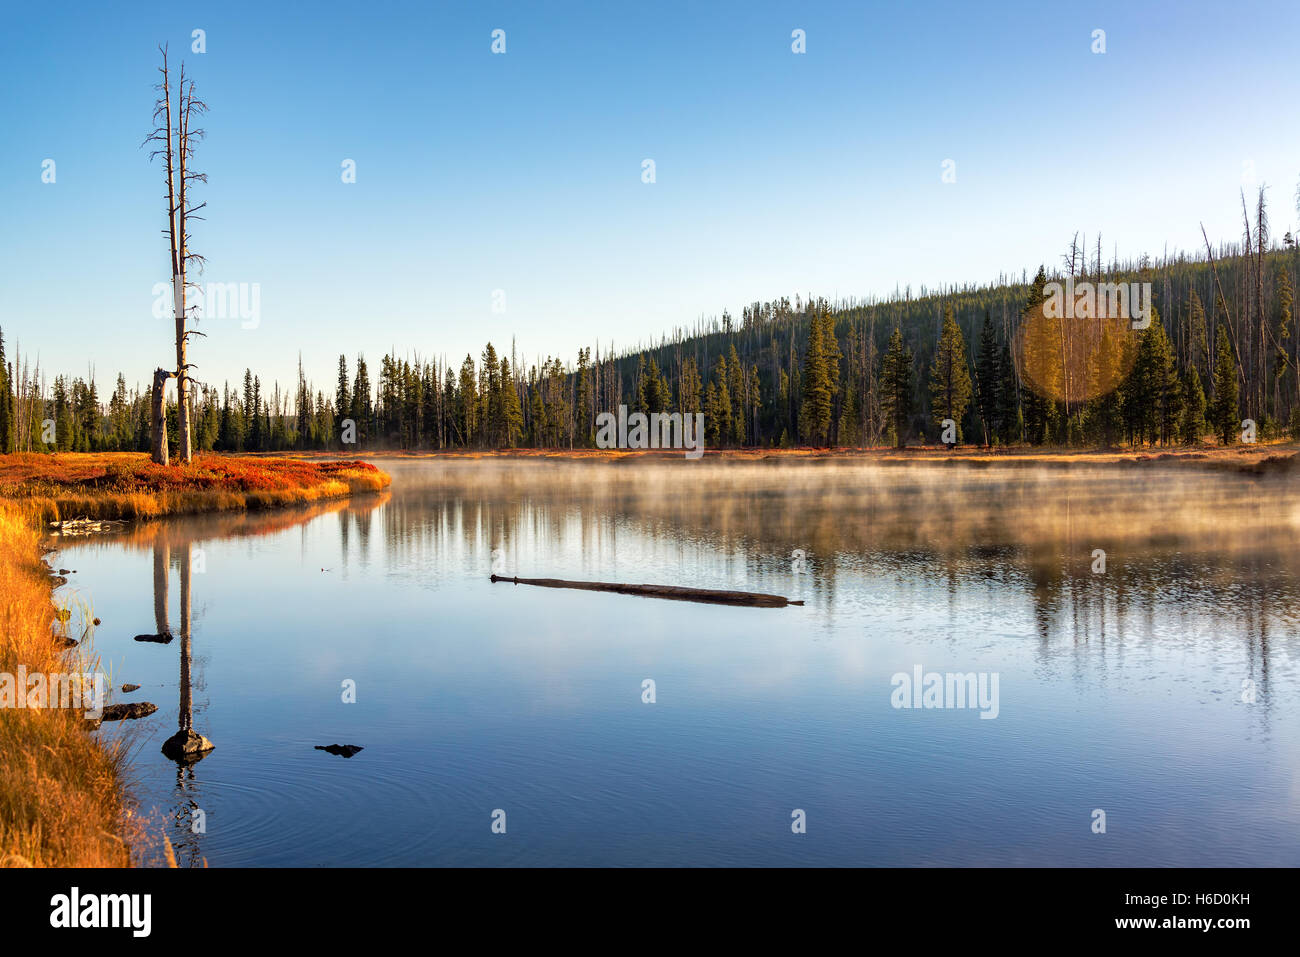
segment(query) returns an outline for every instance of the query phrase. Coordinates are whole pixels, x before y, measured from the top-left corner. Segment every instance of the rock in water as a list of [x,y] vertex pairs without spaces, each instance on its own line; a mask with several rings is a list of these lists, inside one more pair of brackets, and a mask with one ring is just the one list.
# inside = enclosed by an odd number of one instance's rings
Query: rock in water
[[174,638],[173,634],[167,633],[162,634],[156,634],[152,635],[148,634],[136,635],[133,639],[138,642],[144,642],[161,643],[166,644],[171,642]]
[[102,721],[131,720],[149,716],[157,711],[158,707],[150,702],[135,702],[131,703],[106,705],[103,710]]
[[191,729],[186,729],[178,732],[166,740],[161,747],[164,755],[173,760],[183,762],[190,762],[197,761],[215,748],[210,740]]
[[364,749],[360,746],[332,744],[328,746],[315,746],[315,749],[324,751],[328,753],[341,756],[345,758],[350,758]]
[[121,691],[124,693],[130,693],[139,690],[141,686],[137,684],[126,683],[121,686]]

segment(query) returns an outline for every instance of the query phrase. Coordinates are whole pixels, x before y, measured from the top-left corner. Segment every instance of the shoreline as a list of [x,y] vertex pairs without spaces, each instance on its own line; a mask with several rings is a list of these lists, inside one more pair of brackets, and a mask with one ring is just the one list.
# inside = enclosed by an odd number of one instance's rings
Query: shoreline
[[788,464],[808,463],[873,464],[896,466],[919,464],[952,467],[1015,467],[1084,468],[1103,466],[1187,468],[1237,472],[1256,475],[1300,467],[1300,444],[1293,442],[1243,445],[1158,448],[1129,450],[1016,447],[1011,448],[914,446],[903,449],[883,448],[706,449],[702,459],[687,460],[681,450],[562,449],[405,450],[389,449],[343,453],[319,452],[285,453],[303,461],[328,461],[361,457],[367,460],[522,461],[526,460],[620,464],[685,462]]
[[[6,584],[0,600],[0,675],[89,673],[99,669],[93,649],[94,622],[86,621],[86,608],[59,615],[53,590],[61,583],[45,559],[53,550],[49,525],[72,519],[147,521],[172,515],[264,510],[347,498],[387,489],[392,478],[373,466],[353,460],[308,466],[300,461],[197,456],[191,466],[153,466],[145,453],[0,454],[0,580]],[[122,740],[106,741],[88,731],[79,708],[0,706],[0,867],[129,867],[138,861],[137,852],[149,846],[148,823],[138,816],[129,797],[128,745]]]

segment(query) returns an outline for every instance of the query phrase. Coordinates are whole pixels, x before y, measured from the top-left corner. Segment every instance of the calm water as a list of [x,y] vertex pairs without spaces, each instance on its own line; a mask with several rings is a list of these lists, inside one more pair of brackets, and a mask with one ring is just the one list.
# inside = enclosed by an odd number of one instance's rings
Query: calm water
[[[216,865],[650,865],[791,864],[1300,865],[1300,589],[1297,577],[1300,501],[1294,481],[1129,468],[1078,471],[907,466],[383,460],[395,479],[389,495],[307,511],[176,520],[64,546],[54,562],[77,572],[61,595],[85,599],[102,620],[94,644],[114,680],[144,686],[116,700],[153,700],[158,713],[105,731],[131,739],[135,796],[186,862]],[[506,574],[691,585],[772,592],[806,600],[805,607],[738,608],[489,583],[493,563]],[[997,675],[997,718],[983,719],[978,708],[894,708],[894,674],[933,671]],[[187,768],[164,758],[159,746],[177,728],[183,640],[144,644],[132,636],[168,629],[181,637],[189,618],[193,726],[217,747]],[[314,749],[334,743],[363,746],[351,759]],[[206,833],[191,833],[192,808],[206,814]],[[806,812],[806,834],[792,833],[793,810]],[[506,812],[506,834],[492,833],[494,810]],[[1094,548],[1106,551],[1106,572],[1094,574]],[[1094,809],[1105,810],[1106,833],[1093,833]],[[355,681],[355,703],[342,702],[344,681]],[[653,679],[655,702],[643,703],[643,681]]]

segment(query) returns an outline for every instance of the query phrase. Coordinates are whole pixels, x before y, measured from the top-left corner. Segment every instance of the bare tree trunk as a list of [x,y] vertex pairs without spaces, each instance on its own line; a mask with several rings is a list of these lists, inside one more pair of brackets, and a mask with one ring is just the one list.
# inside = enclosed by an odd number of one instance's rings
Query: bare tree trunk
[[1219,300],[1222,304],[1228,328],[1232,338],[1233,350],[1238,373],[1244,384],[1245,376],[1240,347],[1237,336],[1236,326],[1233,322],[1224,291],[1218,275],[1212,249],[1208,241],[1208,237],[1202,222],[1201,227],[1207,251],[1207,255]]
[[183,271],[177,281],[176,286],[181,291],[176,313],[176,353],[178,412],[177,458],[180,463],[187,464],[191,461],[192,452],[190,402],[190,381],[187,370],[187,356],[184,308],[184,295],[185,281]]
[[[145,142],[159,144],[150,157],[161,155],[165,158],[167,194],[167,224],[174,307],[177,392],[178,396],[178,460],[182,463],[190,463],[192,451],[191,382],[188,371],[187,348],[186,269],[190,261],[202,262],[202,257],[189,251],[188,218],[206,204],[191,207],[186,200],[189,182],[204,182],[207,177],[188,168],[188,161],[193,152],[192,140],[202,139],[203,130],[191,130],[190,123],[193,114],[206,112],[206,105],[195,97],[192,79],[187,89],[182,65],[175,116],[170,98],[170,79],[166,48],[162,46],[163,64],[160,70],[162,81],[157,88],[160,94],[155,106],[154,119],[157,125]],[[159,437],[154,434],[155,461],[165,465],[166,457],[158,459]],[[165,439],[160,446],[165,449]]]
[[158,464],[165,465],[169,464],[169,455],[166,426],[165,405],[165,388],[167,380],[172,377],[172,373],[164,369],[160,368],[155,370],[151,399],[152,425],[152,461]]
[[[179,264],[176,221],[178,210],[175,186],[175,147],[173,137],[173,122],[170,95],[170,79],[166,48],[162,48],[163,64],[160,70],[162,81],[158,87],[160,94],[154,113],[155,122],[161,122],[146,141],[161,144],[150,157],[162,154],[165,160],[167,193],[167,226],[174,304],[178,326],[183,323],[183,288],[178,288]],[[166,465],[169,461],[162,401],[166,375],[161,378],[163,370],[159,369],[155,373],[153,392],[153,462]],[[183,417],[184,408],[183,404],[178,408]],[[181,303],[175,302],[178,293],[181,297]]]
[[188,373],[186,319],[187,215],[188,211],[186,203],[187,182],[188,126],[189,110],[185,103],[186,95],[183,62],[178,92],[178,142],[177,153],[179,169],[176,245],[176,271],[174,275],[174,292],[176,347],[176,366],[178,410],[177,458],[183,464],[190,464],[192,447],[191,436],[190,382]]

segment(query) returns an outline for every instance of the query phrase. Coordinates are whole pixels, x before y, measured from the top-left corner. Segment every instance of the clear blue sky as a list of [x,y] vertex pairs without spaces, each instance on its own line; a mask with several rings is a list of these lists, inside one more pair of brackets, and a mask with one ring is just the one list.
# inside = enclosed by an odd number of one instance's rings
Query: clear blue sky
[[[507,352],[513,335],[526,359],[613,339],[621,348],[751,301],[808,292],[835,297],[886,295],[898,286],[978,281],[1056,261],[1076,230],[1125,256],[1199,247],[1201,219],[1214,239],[1238,237],[1244,163],[1271,189],[1274,233],[1293,227],[1300,165],[1300,3],[1061,3],[425,3],[7,4],[0,18],[0,327],[52,371],[84,372],[92,361],[102,391],[121,368],[133,384],[172,360],[168,321],[152,318],[153,284],[168,277],[160,166],[139,145],[149,129],[159,42],[185,63],[211,109],[197,165],[210,176],[194,246],[210,260],[204,280],[261,284],[261,325],[208,321],[192,351],[200,379],[236,381],[249,364],[266,380],[292,381],[299,351],[316,386],[331,390],[339,352],[377,359],[390,346],[458,361],[490,339]],[[506,30],[506,55],[491,54],[491,30]],[[793,29],[806,30],[807,54],[791,53]],[[657,183],[641,183],[642,159],[655,160]],[[193,29],[206,30],[206,53],[190,52]],[[341,183],[343,160],[356,160],[357,183]],[[1106,30],[1106,54],[1090,52],[1095,28]],[[56,160],[56,183],[41,183],[43,160]],[[944,159],[956,161],[956,183],[940,182]],[[505,290],[505,314],[492,312],[494,289]]]

